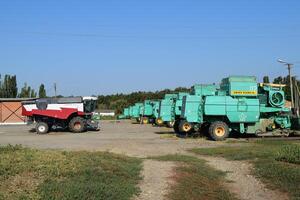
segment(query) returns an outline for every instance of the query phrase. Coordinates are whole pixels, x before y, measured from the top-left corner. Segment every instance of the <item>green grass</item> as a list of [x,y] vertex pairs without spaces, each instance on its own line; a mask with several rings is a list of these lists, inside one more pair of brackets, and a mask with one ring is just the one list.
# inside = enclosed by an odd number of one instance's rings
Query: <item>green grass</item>
[[91,200],[96,199],[110,200],[121,199],[129,199],[140,192],[137,186],[140,179],[140,172],[142,167],[141,160],[108,153],[94,152],[70,152],[56,151],[36,150],[20,147],[22,146],[7,146],[5,147],[0,147],[0,199],[41,199],[46,200],[83,199],[87,199]]
[[221,147],[206,149],[196,149],[190,150],[197,154],[213,156],[220,156],[226,158],[230,160],[250,160],[254,164],[254,168],[253,173],[265,183],[269,188],[274,189],[278,189],[289,194],[292,199],[300,199],[300,166],[299,162],[300,152],[300,142],[284,141],[260,141],[256,142],[250,142],[244,146],[243,145],[231,147]]
[[165,156],[155,157],[150,158],[161,161],[170,161],[182,163],[175,169],[176,173],[174,177],[176,184],[172,185],[169,193],[167,197],[171,200],[199,200],[203,199],[208,200],[234,200],[235,196],[225,189],[223,184],[225,180],[224,177],[225,173],[213,169],[206,164],[205,161],[198,159],[194,157],[181,155],[169,155]]

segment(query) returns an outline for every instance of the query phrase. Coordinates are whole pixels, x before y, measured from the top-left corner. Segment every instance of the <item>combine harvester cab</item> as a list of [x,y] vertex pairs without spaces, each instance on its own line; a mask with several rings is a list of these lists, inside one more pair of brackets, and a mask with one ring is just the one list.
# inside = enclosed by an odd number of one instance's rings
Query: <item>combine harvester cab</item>
[[100,115],[95,112],[97,101],[97,97],[77,97],[73,98],[47,98],[39,99],[32,101],[26,101],[22,102],[22,115],[27,117],[28,122],[36,122],[36,130],[38,134],[46,134],[53,127],[60,127],[65,129],[69,129],[71,132],[78,133],[83,132],[89,129],[100,130]]
[[[242,76],[231,76],[231,77],[223,79],[219,89],[214,92],[214,95],[205,93],[199,96],[191,95],[186,96],[183,101],[183,107],[178,129],[182,132],[187,133],[193,129],[199,130],[203,126],[209,125],[209,135],[214,140],[222,140],[226,139],[231,131],[238,132],[242,134],[253,134],[260,135],[269,132],[275,133],[275,130],[282,130],[279,132],[284,132],[291,127],[290,116],[290,109],[284,107],[285,102],[285,98],[282,85],[268,84],[257,84],[256,77]],[[204,91],[208,88],[203,87]]]

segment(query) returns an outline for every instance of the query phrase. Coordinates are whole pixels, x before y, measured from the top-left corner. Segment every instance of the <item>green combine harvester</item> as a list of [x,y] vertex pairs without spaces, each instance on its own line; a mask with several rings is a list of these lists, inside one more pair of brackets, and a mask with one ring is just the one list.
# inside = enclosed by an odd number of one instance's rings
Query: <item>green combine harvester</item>
[[141,118],[140,115],[141,117],[141,112],[143,111],[141,111],[143,108],[143,103],[136,103],[135,105],[130,107],[130,119],[134,119],[138,122],[140,122]]
[[166,124],[168,128],[169,126],[171,129],[174,125],[174,123],[181,113],[182,102],[183,96],[185,96],[189,94],[187,93],[181,93],[177,94],[166,94],[163,100],[161,100],[159,107],[159,115],[157,119],[158,122],[157,123],[161,125]]
[[[181,116],[182,110],[182,106],[183,98],[188,95],[190,95],[189,93],[177,93],[179,94],[166,95],[162,102],[160,106],[160,112],[159,119],[161,119],[163,124],[164,122],[169,128],[174,127],[175,131],[175,132],[179,132],[178,128],[178,124],[175,125],[179,120]],[[216,89],[217,85],[206,85],[204,90],[203,85],[194,85],[191,89],[191,95],[196,95],[196,96],[201,95],[204,93],[208,95],[213,94]]]
[[143,124],[147,124],[151,123],[153,124],[155,123],[158,116],[158,109],[160,102],[159,100],[145,100],[143,106],[140,111],[140,115]]
[[174,130],[180,133],[190,133],[193,131],[198,131],[204,127],[208,127],[210,137],[214,140],[225,140],[229,135],[229,133],[234,131],[243,134],[255,134],[257,135],[278,130],[282,133],[291,128],[291,119],[290,121],[291,110],[285,107],[285,95],[283,89],[284,85],[268,84],[257,84],[256,77],[248,76],[232,76],[222,80],[220,87],[213,85],[198,85],[195,94],[187,95],[183,97],[181,114],[179,118],[175,120]]
[[118,119],[130,119],[130,107],[128,108],[124,108],[123,110],[123,114],[118,117]]

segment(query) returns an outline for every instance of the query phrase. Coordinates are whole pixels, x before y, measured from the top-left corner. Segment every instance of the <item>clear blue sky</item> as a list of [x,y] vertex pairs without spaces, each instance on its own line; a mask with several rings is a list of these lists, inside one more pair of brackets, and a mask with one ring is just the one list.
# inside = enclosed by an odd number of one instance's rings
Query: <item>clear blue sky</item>
[[40,83],[45,83],[49,93],[53,94],[53,83],[57,82],[59,93],[65,95],[109,94],[119,92],[126,93],[139,90],[157,90],[165,88],[174,88],[178,86],[190,86],[196,83],[209,83],[218,82],[224,77],[231,75],[255,75],[261,79],[263,75],[275,76],[286,75],[287,71],[275,61],[280,58],[299,63],[295,66],[294,73],[300,76],[300,1],[296,0],[206,0],[80,0],[0,0],[0,73],[16,74],[19,81],[19,88],[25,82],[37,88]]

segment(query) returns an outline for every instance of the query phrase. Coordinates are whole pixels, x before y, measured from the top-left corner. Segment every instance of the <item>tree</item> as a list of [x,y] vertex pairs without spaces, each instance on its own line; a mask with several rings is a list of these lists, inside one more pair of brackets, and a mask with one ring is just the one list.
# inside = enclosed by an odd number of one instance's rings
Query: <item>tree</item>
[[20,98],[36,98],[37,94],[31,87],[26,84],[28,83],[24,83],[24,85],[22,89],[21,90],[20,94],[17,96]]
[[33,90],[35,89],[31,89],[30,96],[30,98],[36,98],[37,97],[37,93]]
[[15,98],[17,95],[18,90],[17,85],[17,80],[15,75],[11,76],[12,75],[6,75],[5,74],[3,82],[0,75],[0,97],[5,98]]
[[47,97],[45,88],[44,84],[41,84],[39,88],[39,98],[46,98]]
[[264,76],[263,79],[263,83],[270,83],[269,76]]

